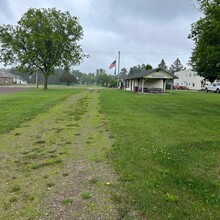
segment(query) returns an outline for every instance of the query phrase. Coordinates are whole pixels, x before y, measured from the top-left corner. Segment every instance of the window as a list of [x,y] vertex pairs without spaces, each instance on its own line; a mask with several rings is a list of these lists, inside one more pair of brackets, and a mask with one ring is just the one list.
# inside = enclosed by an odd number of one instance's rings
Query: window
[[192,83],[192,86],[195,87],[195,83]]

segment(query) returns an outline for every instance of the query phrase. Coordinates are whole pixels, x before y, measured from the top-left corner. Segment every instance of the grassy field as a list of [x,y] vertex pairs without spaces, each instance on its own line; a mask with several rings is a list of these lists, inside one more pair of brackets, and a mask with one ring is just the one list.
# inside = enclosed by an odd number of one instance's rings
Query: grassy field
[[115,138],[115,142],[112,150],[109,156],[121,178],[123,185],[129,194],[127,199],[130,204],[137,206],[141,211],[147,215],[148,219],[220,219],[220,168],[219,164],[220,158],[220,94],[197,92],[174,92],[173,95],[141,95],[123,91],[107,90],[101,91],[101,102],[102,110],[107,116],[109,127]]
[[[55,215],[59,212],[71,215],[68,211],[72,210],[76,213],[80,212],[80,201],[84,205],[86,200],[89,206],[89,210],[97,217],[98,210],[105,210],[106,202],[99,206],[97,201],[102,201],[102,196],[107,194],[108,190],[106,183],[111,183],[111,175],[106,180],[105,159],[106,151],[120,177],[120,181],[126,193],[120,194],[113,194],[111,200],[118,203],[125,199],[128,205],[124,208],[118,207],[124,219],[144,219],[140,213],[139,217],[126,218],[126,212],[134,208],[141,211],[149,219],[219,219],[220,213],[220,169],[219,165],[220,157],[220,94],[196,92],[175,92],[171,95],[143,95],[122,91],[115,90],[85,91],[81,89],[65,89],[53,88],[46,91],[39,89],[34,89],[14,94],[0,95],[0,136],[1,140],[0,149],[0,214],[0,219],[30,219],[43,218],[46,212],[51,213],[49,217]],[[81,176],[81,168],[88,165],[86,175]],[[105,138],[110,136],[111,142],[115,142],[109,152],[109,140]],[[55,198],[56,204],[53,211],[49,209]],[[71,194],[72,181],[77,192]],[[99,196],[93,196],[98,193],[97,185],[101,191]],[[95,183],[91,189],[91,176]],[[76,200],[79,210],[74,209]],[[101,112],[105,115],[102,122]],[[77,165],[80,171],[77,175]],[[70,191],[65,193],[69,186]],[[87,199],[91,192],[92,197]],[[109,185],[117,187],[113,183]],[[91,207],[91,203],[97,205]],[[45,206],[49,210],[44,210]],[[65,219],[65,215],[61,218]]]
[[20,126],[22,122],[28,121],[40,113],[45,112],[50,108],[70,95],[76,93],[80,91],[79,89],[71,89],[55,88],[45,91],[41,89],[33,89],[27,90],[23,92],[15,93],[10,94],[0,95],[0,120],[1,124],[0,129],[0,134],[6,132],[10,131],[10,130]]
[[2,102],[10,108],[10,112],[0,112],[8,117],[1,126],[8,127],[0,135],[0,220],[29,219],[120,219],[116,206],[110,195],[118,194],[117,180],[117,176],[106,158],[106,152],[111,147],[113,139],[109,137],[103,117],[100,113],[100,106],[99,93],[95,90],[61,90],[53,88],[46,91],[28,91],[11,95],[3,95],[1,98]]

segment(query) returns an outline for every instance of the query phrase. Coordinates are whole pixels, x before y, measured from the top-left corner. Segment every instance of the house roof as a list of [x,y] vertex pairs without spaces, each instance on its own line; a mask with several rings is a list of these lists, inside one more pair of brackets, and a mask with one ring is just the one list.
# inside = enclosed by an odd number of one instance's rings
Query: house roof
[[174,76],[175,75],[167,71],[160,68],[153,68],[155,69],[144,70],[137,73],[133,75],[129,76],[125,78],[126,80],[129,79],[134,79],[141,78],[149,74],[154,72],[158,72],[162,70],[163,71],[170,75],[174,78],[177,78]]
[[20,76],[9,73],[7,70],[1,69],[0,69],[0,78],[18,78],[23,81],[26,81]]
[[12,78],[16,77],[12,74],[3,69],[0,69],[0,77],[2,77],[7,78],[5,77],[10,78]]

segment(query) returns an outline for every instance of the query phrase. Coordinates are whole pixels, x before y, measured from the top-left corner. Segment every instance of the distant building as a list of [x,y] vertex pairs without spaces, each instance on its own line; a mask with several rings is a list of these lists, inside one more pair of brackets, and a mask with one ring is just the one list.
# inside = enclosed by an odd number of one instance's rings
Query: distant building
[[27,84],[27,81],[26,81],[21,77],[20,76],[9,73],[8,71],[4,69],[0,69],[0,84]]
[[175,77],[174,82],[174,87],[178,89],[186,89],[199,90],[203,89],[205,83],[205,79],[197,74],[197,72],[195,72],[190,69],[186,70],[187,69],[174,73],[175,76],[179,78],[176,79]]
[[166,86],[169,81],[171,84],[171,88],[172,90],[173,80],[176,77],[171,73],[166,71],[160,68],[156,68],[154,69],[144,70],[133,75],[129,76],[125,78],[125,90],[129,91],[145,93],[150,93],[148,92],[157,93],[162,92],[162,93],[166,92]]

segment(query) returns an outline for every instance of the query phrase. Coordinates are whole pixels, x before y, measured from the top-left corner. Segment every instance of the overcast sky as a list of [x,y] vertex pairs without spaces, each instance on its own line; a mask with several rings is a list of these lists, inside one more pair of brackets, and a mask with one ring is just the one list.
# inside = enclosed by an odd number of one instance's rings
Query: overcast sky
[[194,6],[195,0],[61,0],[0,0],[0,25],[7,24],[15,24],[29,8],[50,8],[55,7],[63,11],[68,11],[73,15],[79,17],[79,21],[84,30],[84,36],[81,42],[82,47],[85,53],[90,55],[90,58],[86,59],[81,65],[74,68],[86,73],[94,72],[99,68],[104,68],[108,73],[112,74],[114,70],[108,70],[109,66],[118,56],[118,51],[121,51],[121,56],[120,69],[124,67],[128,69],[133,66],[140,64],[150,64],[156,68],[163,58],[169,67],[178,57],[185,67],[189,60],[193,46],[193,42],[187,38],[191,28],[191,24],[199,19],[202,15]]

